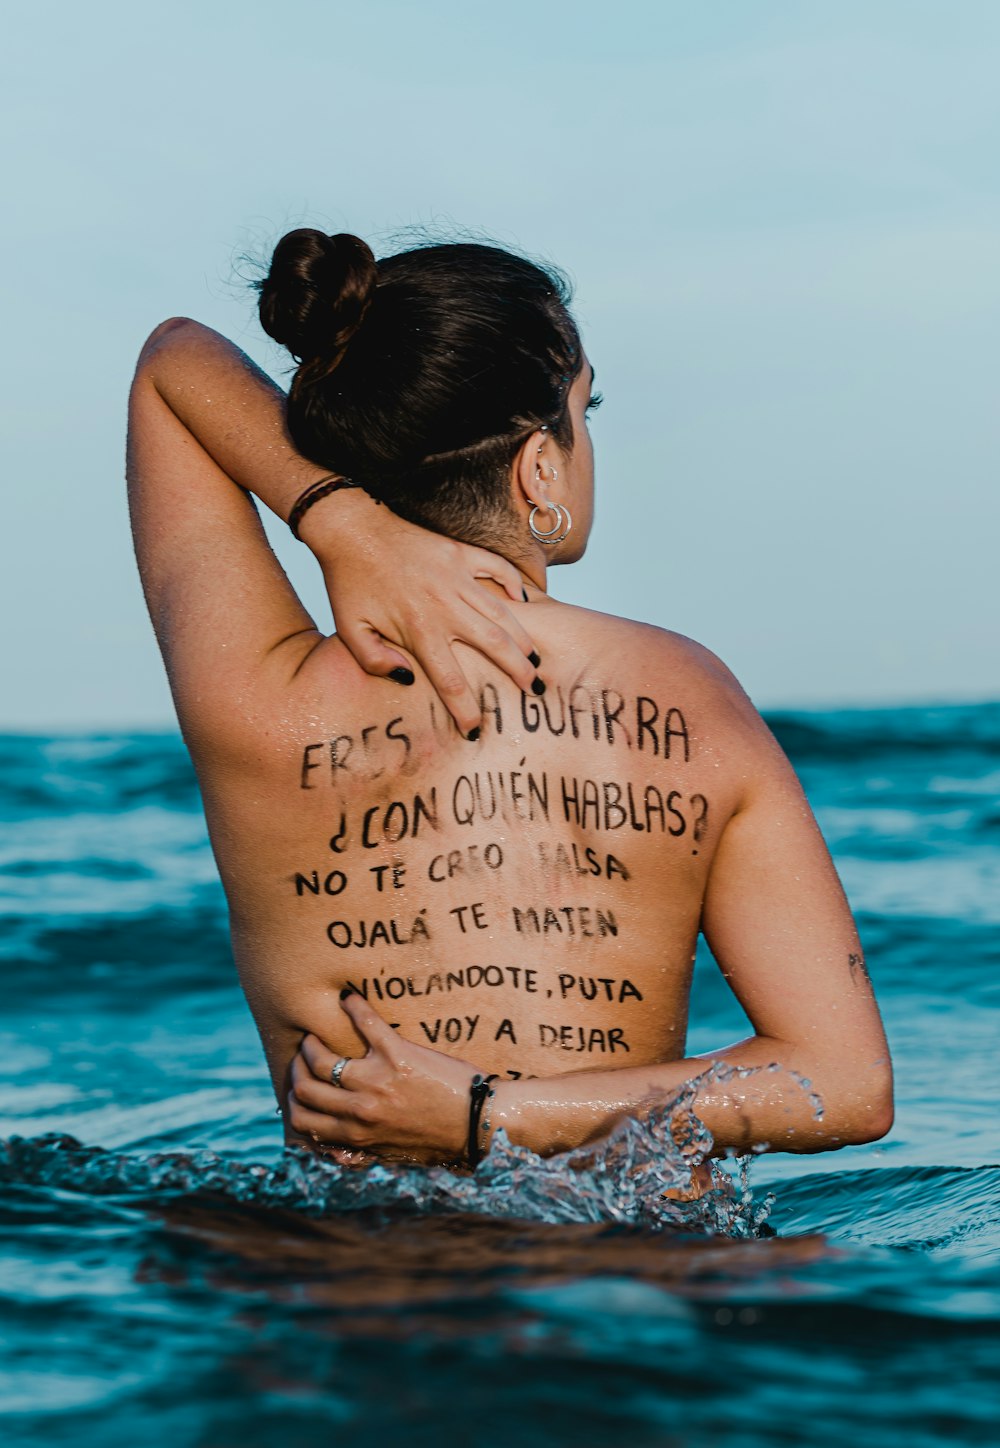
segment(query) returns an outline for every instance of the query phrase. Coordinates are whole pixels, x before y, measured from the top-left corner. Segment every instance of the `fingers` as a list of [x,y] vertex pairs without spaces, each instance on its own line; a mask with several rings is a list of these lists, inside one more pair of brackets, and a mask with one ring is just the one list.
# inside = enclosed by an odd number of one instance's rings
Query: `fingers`
[[[479,612],[471,612],[461,641],[475,648],[511,678],[524,693],[544,693],[544,686],[537,672],[537,666],[540,661],[529,636],[517,625],[500,599],[490,598],[489,603],[498,605],[502,617],[509,618],[516,634],[508,631],[503,622],[497,622]],[[467,600],[472,608],[477,609],[480,604]]]
[[293,1091],[288,1094],[287,1103],[289,1124],[295,1132],[325,1145],[355,1148],[369,1145],[368,1132],[360,1120],[342,1113],[335,1115],[314,1108],[301,1099],[297,1091]]
[[510,676],[519,688],[528,692],[536,682],[539,659],[533,640],[502,598],[474,582],[490,578],[501,585],[511,600],[520,601],[525,597],[520,573],[512,564],[485,550],[452,544],[456,552],[446,576],[457,581],[456,592],[450,596],[438,589],[431,608],[412,620],[403,636],[462,735],[475,741],[481,722],[480,703],[453,651],[452,643],[463,643],[477,650]]
[[449,644],[441,637],[432,642],[428,637],[419,648],[415,648],[416,657],[432,686],[463,736],[473,742],[478,739],[481,722],[481,708]]
[[[321,1081],[331,1082],[331,1073],[336,1062],[342,1058],[333,1052],[317,1037],[310,1033],[303,1038],[296,1061],[301,1058],[315,1077]],[[349,1075],[350,1071],[345,1066],[343,1076]],[[296,1064],[293,1060],[293,1073]]]
[[336,1146],[329,1146],[324,1148],[323,1155],[343,1167],[355,1170],[363,1169],[369,1166],[373,1159],[370,1154],[358,1148],[347,1148]]
[[[504,672],[524,691],[544,691],[536,672],[540,660],[530,636],[503,599],[476,581],[493,579],[514,602],[524,600],[521,574],[512,564],[487,551],[416,531],[410,542],[419,563],[428,547],[434,551],[414,577],[393,575],[386,596],[379,597],[376,615],[380,627],[346,607],[333,609],[338,617],[338,634],[362,669],[373,676],[392,677],[399,685],[414,683],[413,661],[401,650],[405,647],[421,667],[464,738],[477,739],[482,715],[479,702],[452,648],[458,641],[475,649]],[[399,647],[387,641],[386,635],[400,640]]]
[[507,633],[511,640],[524,656],[529,658],[535,654],[535,646],[531,636],[508,605],[507,601],[483,587],[476,585],[472,590],[466,589],[462,596],[465,604]]
[[523,601],[524,597],[523,583],[520,573],[512,564],[493,553],[483,549],[476,549],[469,547],[468,554],[475,576],[479,578],[492,578],[504,588],[510,598],[515,601]]
[[399,650],[387,644],[379,632],[368,623],[359,622],[338,630],[338,634],[361,668],[371,675],[381,677],[395,676],[395,671],[399,671],[398,683],[412,683],[414,678],[411,663]]
[[[382,1051],[384,1055],[394,1058],[397,1048],[397,1037],[392,1028],[364,998],[359,992],[348,988],[341,996],[341,1007],[351,1020],[359,1034],[369,1048]],[[345,1075],[348,1074],[350,1068],[345,1068]]]
[[[370,1103],[364,1093],[356,1093],[315,1077],[300,1055],[293,1059],[291,1070],[291,1087],[287,1099],[289,1121],[294,1130],[319,1142],[345,1147],[362,1147],[371,1145],[371,1124]],[[352,1066],[361,1066],[360,1062],[351,1062]]]
[[[356,1109],[356,1102],[350,1100],[350,1089],[347,1083],[350,1071],[345,1069],[343,1078],[344,1084],[340,1086],[334,1085],[327,1074],[319,1074],[306,1062],[301,1053],[293,1059],[290,1070],[291,1092],[301,1104],[325,1115],[338,1118],[352,1116]],[[352,1062],[348,1064],[355,1066],[361,1063]]]

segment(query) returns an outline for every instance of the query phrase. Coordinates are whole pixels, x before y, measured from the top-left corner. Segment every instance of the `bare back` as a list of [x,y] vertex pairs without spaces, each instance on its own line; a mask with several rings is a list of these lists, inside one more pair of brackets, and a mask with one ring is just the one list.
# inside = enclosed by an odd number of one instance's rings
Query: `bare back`
[[242,982],[259,1027],[277,1090],[305,1030],[321,1034],[335,1051],[358,1055],[361,1045],[339,1007],[339,990],[353,984],[407,1038],[475,1061],[484,1071],[545,1076],[586,1067],[634,1066],[679,1058],[684,1052],[689,987],[705,889],[719,835],[737,807],[753,744],[732,688],[711,655],[677,635],[540,599],[523,610],[543,658],[544,697],[527,696],[471,651],[462,658],[483,704],[481,736],[474,744],[461,738],[424,680],[407,689],[363,674],[336,638],[303,642],[293,677],[256,701],[262,728],[245,756],[195,750],[214,847],[230,903],[234,949]]
[[[196,324],[174,319],[154,331],[142,353],[129,399],[129,496],[138,563],[182,729],[199,773],[213,845],[229,900],[236,960],[288,1123],[288,1066],[308,1032],[345,1056],[364,1052],[338,996],[351,983],[407,1038],[498,1073],[546,1076],[628,1069],[639,1096],[648,1089],[645,1067],[683,1060],[693,950],[700,929],[753,1027],[751,1043],[732,1048],[741,1063],[783,1060],[842,1096],[837,1132],[869,1132],[871,1103],[891,1104],[885,1041],[850,911],[825,845],[789,763],[732,675],[705,649],[673,633],[557,604],[536,589],[530,601],[499,612],[530,646],[501,650],[506,664],[491,663],[490,630],[473,632],[482,648],[455,647],[459,672],[439,628],[447,571],[428,588],[428,569],[455,564],[501,636],[497,601],[478,580],[496,577],[493,557],[394,521],[362,494],[321,514],[313,546],[328,583],[329,556],[355,579],[354,653],[361,647],[358,618],[380,638],[394,638],[402,606],[411,648],[421,641],[420,611],[405,613],[412,593],[424,598],[437,646],[422,652],[435,688],[421,675],[410,688],[366,674],[338,638],[323,638],[280,568],[244,487],[260,492],[282,516],[319,470],[290,449],[281,396],[228,342]],[[480,694],[480,738],[468,742],[446,716],[439,694],[472,721],[478,711],[460,670]],[[384,580],[389,558],[395,607],[381,608],[370,569]],[[534,678],[530,644],[540,653],[544,696],[518,692]],[[785,1098],[776,1103],[775,1131],[787,1132]]]

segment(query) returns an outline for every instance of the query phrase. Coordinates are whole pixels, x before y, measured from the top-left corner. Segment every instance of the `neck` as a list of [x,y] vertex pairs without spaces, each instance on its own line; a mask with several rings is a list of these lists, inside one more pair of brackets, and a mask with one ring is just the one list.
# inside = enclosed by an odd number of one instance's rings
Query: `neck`
[[[547,594],[547,574],[548,558],[542,547],[529,540],[513,539],[504,535],[478,538],[462,540],[493,553],[512,565],[521,577],[522,585],[528,589]],[[506,594],[506,589],[487,578],[479,580],[493,587],[501,595]]]
[[[527,554],[512,557],[503,553],[498,549],[492,549],[496,554],[512,564],[520,576],[523,588],[528,591],[547,595],[547,565],[544,556],[535,557]],[[506,590],[491,579],[480,580],[494,587],[499,593],[505,594]]]
[[540,560],[531,566],[523,562],[516,564],[521,575],[523,584],[530,589],[534,588],[543,594],[547,594],[547,569],[545,563]]

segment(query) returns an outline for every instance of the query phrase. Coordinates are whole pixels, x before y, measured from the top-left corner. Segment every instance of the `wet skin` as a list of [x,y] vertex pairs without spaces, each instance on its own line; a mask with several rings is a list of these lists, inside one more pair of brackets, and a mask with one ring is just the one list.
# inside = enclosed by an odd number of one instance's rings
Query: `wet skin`
[[[427,1112],[438,1060],[447,1063],[441,1103],[469,1089],[450,1057],[503,1076],[505,1123],[540,1152],[585,1141],[646,1098],[689,1081],[708,1061],[684,1059],[689,984],[699,928],[748,1015],[753,1034],[711,1057],[752,1068],[773,1062],[811,1077],[827,1108],[821,1128],[809,1103],[772,1076],[697,1103],[718,1147],[770,1140],[804,1151],[877,1137],[891,1120],[891,1069],[855,928],[827,851],[790,765],[734,678],[712,654],[676,633],[555,603],[545,594],[546,563],[579,557],[592,519],[593,465],[584,416],[591,378],[587,363],[569,393],[575,444],[569,454],[541,430],[524,443],[511,470],[512,556],[528,598],[503,610],[474,580],[454,587],[478,590],[471,628],[482,652],[458,644],[428,660],[438,692],[419,669],[411,686],[366,674],[339,638],[320,634],[281,572],[242,488],[251,488],[283,514],[317,472],[290,451],[278,397],[230,344],[194,323],[159,328],[142,354],[130,403],[129,487],[139,565],[186,740],[199,775],[212,842],[229,901],[235,958],[288,1124],[290,1065],[308,1032],[345,1057],[364,1055],[364,1042],[339,997],[352,984],[403,1040],[428,1049],[418,1090],[415,1063],[386,1064],[382,1135],[352,1123],[353,1143],[453,1154],[460,1120],[435,1137]],[[346,576],[365,610],[399,625],[412,662],[450,604],[447,590],[431,591],[440,565],[496,575],[497,561],[405,525],[369,503],[336,497],[309,511],[302,530],[334,592]],[[525,542],[530,511],[538,499],[573,507],[574,533],[553,551]],[[347,1095],[326,1084],[314,1112]]]
[[287,691],[261,709],[270,724],[241,760],[201,764],[200,773],[213,844],[229,897],[236,962],[278,1084],[305,1031],[317,1032],[335,1051],[358,1055],[363,1048],[338,1002],[342,987],[353,984],[404,1036],[502,1073],[544,1075],[591,1066],[639,1065],[683,1056],[690,977],[705,887],[719,835],[738,803],[746,754],[737,720],[726,719],[719,700],[729,687],[697,647],[680,638],[557,604],[540,596],[524,608],[544,659],[545,695],[521,694],[495,671],[477,668],[483,711],[480,738],[471,744],[454,731],[426,683],[400,691],[362,676],[336,639],[312,648]]

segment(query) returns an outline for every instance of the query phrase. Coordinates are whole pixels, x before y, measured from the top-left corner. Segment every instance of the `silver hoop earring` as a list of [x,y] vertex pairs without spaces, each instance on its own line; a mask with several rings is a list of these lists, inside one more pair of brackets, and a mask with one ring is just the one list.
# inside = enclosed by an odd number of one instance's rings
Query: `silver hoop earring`
[[[560,543],[566,539],[572,527],[572,519],[569,509],[562,505],[547,503],[543,505],[534,504],[528,518],[529,530],[535,541],[546,546],[552,546]],[[556,523],[551,530],[541,530],[536,526],[535,519],[538,512],[550,512],[556,515]]]
[[536,465],[535,481],[540,484],[544,481],[556,482],[558,478],[558,471],[554,466],[550,467],[550,476],[548,480],[543,480],[541,470],[541,464]]

